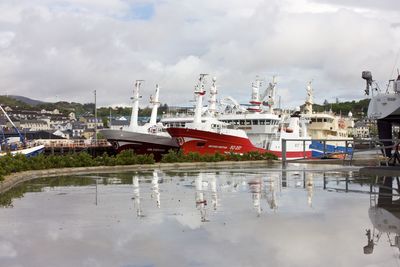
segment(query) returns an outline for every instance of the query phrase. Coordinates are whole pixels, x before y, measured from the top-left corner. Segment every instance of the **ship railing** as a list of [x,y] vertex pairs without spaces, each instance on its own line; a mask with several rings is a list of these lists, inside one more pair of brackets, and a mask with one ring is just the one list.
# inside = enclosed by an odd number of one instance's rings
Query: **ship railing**
[[[287,158],[287,142],[302,142],[303,152],[303,159],[307,159],[307,143],[314,141],[319,141],[322,145],[322,155],[318,159],[327,159],[329,158],[342,159],[344,165],[347,161],[351,166],[353,163],[354,155],[357,154],[361,159],[368,160],[377,160],[379,165],[383,163],[387,166],[395,164],[397,161],[400,165],[400,140],[386,139],[381,139],[373,138],[368,140],[348,138],[344,139],[311,139],[306,138],[302,139],[282,139],[281,143],[282,153],[282,164],[285,164],[290,161],[300,161],[298,160],[291,160]],[[329,152],[327,148],[327,142],[340,142],[345,143],[344,150]],[[391,151],[391,155],[387,155],[386,149]],[[386,144],[391,143],[390,146]]]

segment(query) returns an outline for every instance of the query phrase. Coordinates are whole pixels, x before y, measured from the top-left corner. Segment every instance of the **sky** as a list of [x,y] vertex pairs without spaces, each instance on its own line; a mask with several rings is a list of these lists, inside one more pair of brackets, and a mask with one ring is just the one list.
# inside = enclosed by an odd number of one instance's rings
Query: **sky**
[[207,90],[211,83],[211,77],[216,77],[220,98],[231,96],[241,103],[249,102],[251,91],[251,84],[257,76],[264,80],[266,85],[275,75],[277,80],[277,91],[283,107],[294,107],[304,103],[307,83],[313,81],[315,103],[328,102],[363,99],[365,83],[361,78],[362,70],[370,70],[383,89],[388,80],[396,76],[399,67],[400,37],[400,0],[365,1],[347,0],[235,0],[225,1],[205,0],[201,1],[153,0],[28,0],[9,1],[0,0],[0,94],[21,95],[48,102],[63,101],[86,103],[94,101],[94,89],[97,93],[97,102],[99,106],[126,105],[130,103],[134,81],[138,79],[145,80],[142,90],[142,106],[146,106],[158,83],[160,87],[160,101],[169,105],[188,105],[193,98],[192,91],[200,73],[209,73]]

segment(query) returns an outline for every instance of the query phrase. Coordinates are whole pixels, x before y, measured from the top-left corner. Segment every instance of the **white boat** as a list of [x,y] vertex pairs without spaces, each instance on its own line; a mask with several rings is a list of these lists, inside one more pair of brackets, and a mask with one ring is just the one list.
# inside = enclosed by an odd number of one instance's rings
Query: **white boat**
[[347,116],[337,115],[332,112],[332,110],[325,112],[315,112],[312,107],[313,103],[313,90],[310,81],[307,87],[307,96],[304,108],[304,112],[301,116],[308,122],[307,128],[308,132],[312,139],[326,139],[325,143],[321,141],[313,140],[310,147],[312,151],[312,157],[330,156],[328,154],[344,156],[339,153],[344,152],[350,153],[352,149],[349,145],[347,147],[345,142],[351,140],[348,133],[351,132],[354,126],[354,122],[351,111]]
[[136,80],[132,100],[133,100],[132,109],[132,113],[130,123],[128,130],[120,130],[104,129],[99,132],[113,145],[115,151],[119,152],[123,150],[132,149],[137,154],[153,154],[156,160],[161,159],[162,155],[166,153],[171,149],[177,149],[178,145],[165,130],[164,126],[160,123],[157,123],[157,113],[159,105],[159,88],[157,84],[154,97],[151,97],[152,111],[149,123],[143,125],[139,125],[138,122],[139,98],[140,87],[142,83],[142,80]]
[[233,105],[218,116],[218,119],[245,131],[251,141],[256,147],[264,149],[276,155],[281,159],[282,153],[282,139],[292,139],[287,142],[286,157],[289,159],[307,158],[311,157],[311,152],[309,148],[310,141],[305,141],[303,146],[303,139],[309,139],[305,122],[300,118],[298,110],[286,116],[274,113],[275,99],[275,91],[276,83],[274,77],[272,81],[266,89],[264,93],[260,94],[261,80],[257,79],[252,85],[252,95],[247,109],[239,106],[236,101],[229,97]]
[[7,155],[9,153],[14,156],[14,155],[21,154],[27,156],[27,157],[36,156],[42,153],[45,149],[44,145],[35,145],[28,142],[25,139],[19,130],[5,111],[0,104],[0,109],[11,124],[17,132],[19,136],[19,140],[17,141],[9,142],[10,140],[4,137],[0,145],[0,157]]

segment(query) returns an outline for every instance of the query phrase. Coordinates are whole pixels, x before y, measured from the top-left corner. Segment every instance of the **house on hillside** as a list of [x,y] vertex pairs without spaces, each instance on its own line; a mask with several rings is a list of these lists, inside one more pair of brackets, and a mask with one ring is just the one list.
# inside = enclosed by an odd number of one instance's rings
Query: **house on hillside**
[[95,134],[95,129],[91,128],[93,129],[86,128],[88,129],[86,129],[83,131],[82,136],[86,139],[93,139]]
[[49,130],[51,129],[47,122],[42,120],[20,120],[20,123],[19,128],[23,130],[32,131]]
[[104,127],[104,126],[103,122],[101,118],[97,118],[90,116],[88,117],[80,117],[79,120],[80,122],[84,123],[87,129],[95,129],[97,126],[97,129],[100,129]]
[[63,131],[59,130],[55,130],[57,131],[53,132],[53,135],[59,136],[66,139],[70,139],[71,137],[71,135],[72,131],[68,130]]
[[359,120],[361,121],[358,121],[354,124],[353,133],[354,138],[358,138],[360,139],[365,138],[369,138],[370,137],[370,133],[369,126],[367,122],[363,120]]
[[51,127],[55,130],[58,130],[64,132],[64,131],[71,130],[72,132],[72,123],[70,122],[65,122],[63,123],[55,124]]
[[120,119],[113,120],[111,121],[110,126],[109,128],[113,130],[127,130],[129,126],[130,122],[126,119],[122,117],[124,119],[118,118]]
[[85,127],[84,123],[78,122],[73,122],[72,125],[72,138],[76,139],[83,138],[83,134],[85,129]]

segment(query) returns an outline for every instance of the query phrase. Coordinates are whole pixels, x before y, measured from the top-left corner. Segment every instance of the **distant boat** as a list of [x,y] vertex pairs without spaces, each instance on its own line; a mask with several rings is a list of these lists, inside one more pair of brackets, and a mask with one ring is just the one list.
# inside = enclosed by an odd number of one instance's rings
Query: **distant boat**
[[128,130],[124,130],[102,129],[100,132],[112,145],[118,153],[124,150],[131,149],[137,154],[153,154],[155,159],[158,160],[171,149],[178,149],[178,145],[165,130],[164,126],[160,123],[156,123],[157,117],[157,113],[159,105],[159,89],[158,84],[156,87],[155,96],[151,98],[151,103],[153,106],[149,123],[142,125],[138,125],[138,115],[139,105],[141,80],[137,80],[133,92],[132,100],[133,100],[131,120]]
[[331,111],[327,112],[315,112],[312,107],[313,103],[313,90],[311,86],[311,81],[307,86],[307,96],[305,104],[304,112],[301,116],[308,121],[307,130],[312,139],[322,139],[326,140],[325,143],[323,141],[313,140],[311,143],[310,148],[312,152],[312,157],[333,157],[344,158],[346,154],[351,153],[353,148],[350,146],[350,142],[346,145],[346,141],[352,140],[349,136],[349,129],[354,128],[354,122],[351,111],[346,118],[342,115],[338,116]]
[[[10,138],[5,138],[4,134],[3,134],[3,138],[1,138],[0,149],[0,157],[4,156],[10,153],[11,155],[22,154],[28,157],[36,156],[44,152],[45,147],[43,146],[45,145],[34,145],[27,142],[19,130],[12,121],[11,119],[5,111],[0,104],[0,109],[4,114],[7,119],[15,129],[17,132],[19,136],[19,140],[13,141],[12,142]],[[3,129],[1,129],[2,131],[3,132]]]

